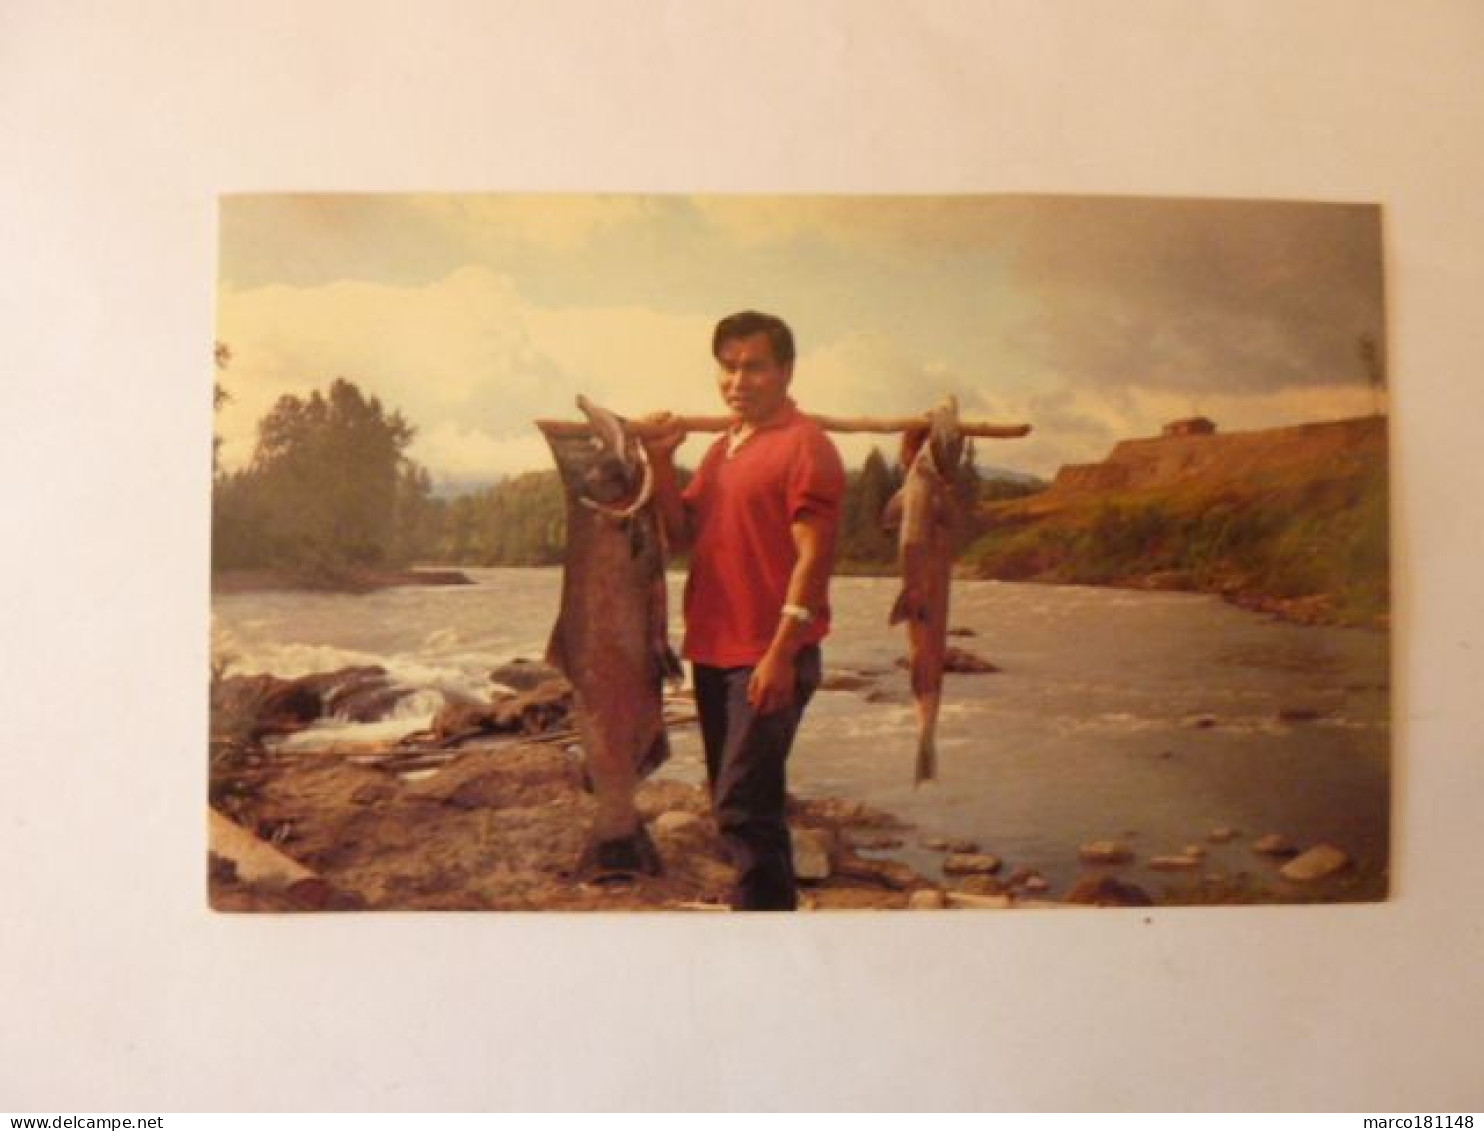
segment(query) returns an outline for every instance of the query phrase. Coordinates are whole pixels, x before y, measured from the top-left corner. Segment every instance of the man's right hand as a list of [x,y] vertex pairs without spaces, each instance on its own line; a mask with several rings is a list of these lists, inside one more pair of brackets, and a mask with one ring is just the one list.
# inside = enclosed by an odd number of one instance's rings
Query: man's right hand
[[688,434],[678,418],[672,413],[664,411],[646,415],[635,422],[643,426],[645,435],[642,442],[652,460],[673,463],[674,453],[685,440]]

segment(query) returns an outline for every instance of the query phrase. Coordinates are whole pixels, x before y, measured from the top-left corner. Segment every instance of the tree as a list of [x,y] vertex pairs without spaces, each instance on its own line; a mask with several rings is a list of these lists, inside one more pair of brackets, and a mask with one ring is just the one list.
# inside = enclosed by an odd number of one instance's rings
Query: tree
[[431,492],[430,482],[403,454],[415,432],[398,412],[387,413],[377,398],[364,396],[353,383],[340,377],[324,394],[315,390],[306,399],[286,394],[259,423],[253,458],[245,471],[220,478],[216,495],[216,558],[218,567],[236,565],[288,568],[311,575],[333,576],[348,569],[397,564],[414,549],[415,538],[406,537],[410,515],[419,512],[418,500]]

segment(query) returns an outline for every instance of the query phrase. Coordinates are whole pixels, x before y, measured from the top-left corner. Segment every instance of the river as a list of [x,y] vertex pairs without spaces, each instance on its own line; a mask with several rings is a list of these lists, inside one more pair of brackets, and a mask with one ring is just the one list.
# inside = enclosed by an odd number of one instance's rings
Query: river
[[[1390,800],[1389,636],[1381,632],[1291,625],[1230,606],[1213,596],[990,582],[954,582],[952,624],[972,634],[951,641],[993,661],[1000,673],[947,676],[939,735],[939,781],[913,787],[916,722],[905,673],[893,663],[905,651],[904,632],[885,623],[897,586],[891,579],[844,577],[832,582],[836,627],[826,645],[826,672],[866,673],[867,688],[820,691],[810,709],[791,759],[791,788],[802,795],[851,797],[887,809],[917,826],[894,856],[932,874],[942,857],[917,846],[927,836],[972,839],[1013,867],[1034,867],[1059,889],[1087,869],[1077,861],[1078,846],[1094,840],[1123,839],[1140,859],[1117,873],[1155,892],[1192,881],[1148,870],[1146,860],[1200,842],[1208,852],[1204,872],[1243,877],[1258,890],[1284,892],[1274,862],[1250,852],[1255,837],[1279,831],[1301,847],[1327,841],[1354,857],[1359,875],[1377,877],[1387,868]],[[214,598],[212,657],[230,661],[230,674],[265,672],[287,677],[359,664],[379,664],[416,691],[387,722],[355,726],[329,722],[296,739],[300,746],[394,736],[425,726],[449,696],[489,696],[491,668],[514,657],[540,657],[558,604],[559,570],[469,570],[472,586],[397,588],[362,596],[268,592]],[[697,730],[683,726],[674,732],[674,757],[663,773],[694,782],[703,777]],[[1222,826],[1237,832],[1228,844],[1208,839]],[[672,610],[678,610],[680,577],[671,577]]]

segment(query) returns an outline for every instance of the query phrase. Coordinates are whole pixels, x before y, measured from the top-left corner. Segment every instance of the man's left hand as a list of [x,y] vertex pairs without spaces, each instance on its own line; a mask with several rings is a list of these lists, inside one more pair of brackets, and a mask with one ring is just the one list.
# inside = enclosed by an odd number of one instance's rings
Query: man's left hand
[[792,660],[770,650],[758,663],[749,682],[748,693],[749,704],[760,714],[767,714],[784,709],[793,702],[796,675]]

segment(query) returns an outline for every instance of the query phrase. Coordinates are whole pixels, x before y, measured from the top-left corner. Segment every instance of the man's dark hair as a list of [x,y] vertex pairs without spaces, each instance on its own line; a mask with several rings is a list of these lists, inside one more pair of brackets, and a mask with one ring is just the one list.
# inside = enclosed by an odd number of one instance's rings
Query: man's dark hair
[[776,316],[754,311],[744,311],[727,316],[717,324],[713,334],[712,347],[713,356],[719,360],[721,347],[727,342],[761,333],[768,337],[774,358],[780,365],[791,365],[795,358],[795,346],[792,332],[786,323]]

